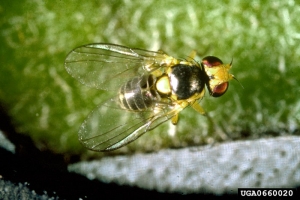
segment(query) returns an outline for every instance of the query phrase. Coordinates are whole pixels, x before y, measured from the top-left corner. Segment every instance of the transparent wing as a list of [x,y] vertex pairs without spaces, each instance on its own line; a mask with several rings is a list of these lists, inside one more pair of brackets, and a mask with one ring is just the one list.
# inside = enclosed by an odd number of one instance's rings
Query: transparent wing
[[86,148],[96,151],[110,151],[121,147],[133,141],[146,132],[151,130],[171,118],[183,109],[177,104],[173,105],[165,103],[157,103],[156,106],[142,112],[134,112],[123,109],[119,106],[116,99],[110,99],[110,100],[100,105],[90,113],[86,120],[82,124],[79,131],[79,139]]
[[69,53],[65,61],[65,68],[69,74],[80,82],[90,87],[105,90],[118,90],[126,81],[139,74],[148,73],[167,65],[170,64],[179,62],[178,60],[161,52],[157,52],[130,48],[113,44],[97,43],[86,45],[76,48]]

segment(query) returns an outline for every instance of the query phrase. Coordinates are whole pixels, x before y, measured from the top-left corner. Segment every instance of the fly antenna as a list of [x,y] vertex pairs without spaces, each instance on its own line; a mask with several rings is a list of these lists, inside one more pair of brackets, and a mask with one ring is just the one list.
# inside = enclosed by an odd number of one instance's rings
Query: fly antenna
[[233,79],[237,81],[241,86],[243,88],[244,90],[244,88],[240,81],[234,76],[233,75]]

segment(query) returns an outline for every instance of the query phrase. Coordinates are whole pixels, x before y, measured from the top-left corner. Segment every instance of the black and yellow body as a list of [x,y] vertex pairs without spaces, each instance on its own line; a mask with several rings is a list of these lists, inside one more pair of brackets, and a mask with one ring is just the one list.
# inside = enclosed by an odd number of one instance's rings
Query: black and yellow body
[[87,148],[97,151],[107,151],[119,148],[133,141],[146,132],[151,130],[170,119],[173,124],[177,124],[179,114],[185,107],[190,106],[200,113],[205,114],[204,110],[197,101],[204,97],[206,86],[211,96],[218,97],[224,94],[228,87],[228,81],[235,77],[227,71],[231,68],[231,64],[223,64],[219,58],[212,56],[208,56],[202,59],[199,63],[193,60],[193,55],[187,60],[179,60],[160,51],[150,51],[139,49],[135,49],[112,44],[100,44],[92,44],[79,47],[70,52],[65,61],[66,70],[75,78],[85,85],[115,93],[113,97],[96,108],[83,123],[79,131],[79,139]]
[[[149,75],[141,75],[130,80],[121,87],[119,94],[120,100],[120,104],[122,107],[131,111],[141,111],[146,110],[150,107],[155,106],[156,102],[163,101],[178,105],[179,108],[182,109],[189,105],[194,105],[193,108],[202,114],[206,113],[199,105],[195,105],[197,100],[201,99],[204,95],[205,91],[205,86],[206,84],[212,96],[217,97],[223,95],[226,91],[228,87],[228,80],[232,79],[233,75],[229,74],[228,71],[231,65],[223,65],[221,60],[212,56],[210,56],[205,58],[201,64],[190,61],[181,61],[177,64],[172,65],[154,72]],[[172,124],[177,124],[178,114],[172,118]]]

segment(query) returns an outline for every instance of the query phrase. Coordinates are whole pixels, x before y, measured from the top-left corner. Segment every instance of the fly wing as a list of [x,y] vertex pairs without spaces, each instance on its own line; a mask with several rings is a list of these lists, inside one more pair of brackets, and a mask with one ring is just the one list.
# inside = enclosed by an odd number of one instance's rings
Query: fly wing
[[[163,67],[179,63],[180,61],[159,51],[159,52],[136,49],[126,47],[112,44],[99,43],[86,45],[76,48],[69,53],[65,61],[65,67],[68,73],[80,82],[90,87],[115,92],[116,96],[120,88],[128,81],[137,76],[153,72],[157,70],[164,70]],[[166,121],[179,112],[179,109],[174,109],[174,106],[167,103],[161,103],[157,102],[154,106],[142,112],[135,112],[124,109],[120,106],[118,98],[113,98],[108,101],[100,105],[90,113],[86,120],[82,124],[79,131],[79,139],[87,149],[98,151],[106,151],[119,148],[133,141],[139,137],[144,133],[154,128],[160,124]]]
[[86,148],[96,151],[110,151],[121,147],[133,141],[146,132],[151,130],[168,120],[182,110],[182,108],[177,106],[166,103],[157,103],[154,107],[142,112],[135,112],[122,109],[118,104],[118,99],[111,99],[100,105],[90,113],[86,120],[82,124],[79,131],[79,139]]
[[86,45],[76,48],[69,53],[65,61],[65,68],[69,74],[80,82],[90,87],[105,90],[112,90],[117,91],[125,82],[138,75],[152,72],[170,63],[179,62],[178,60],[161,52],[150,51],[146,50],[129,48],[127,47],[111,44],[99,43]]

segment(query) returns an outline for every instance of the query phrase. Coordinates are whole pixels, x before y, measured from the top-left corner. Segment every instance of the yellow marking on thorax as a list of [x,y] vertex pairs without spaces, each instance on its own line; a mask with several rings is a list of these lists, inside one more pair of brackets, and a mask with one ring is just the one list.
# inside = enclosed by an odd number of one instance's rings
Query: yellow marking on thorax
[[169,77],[166,75],[165,75],[160,78],[159,79],[156,83],[156,89],[161,93],[167,95],[171,93],[172,91],[171,89]]

